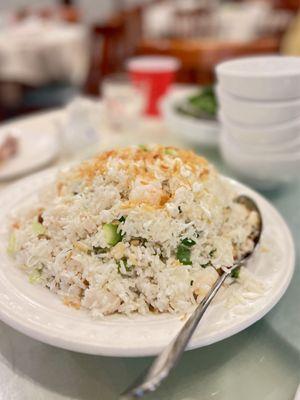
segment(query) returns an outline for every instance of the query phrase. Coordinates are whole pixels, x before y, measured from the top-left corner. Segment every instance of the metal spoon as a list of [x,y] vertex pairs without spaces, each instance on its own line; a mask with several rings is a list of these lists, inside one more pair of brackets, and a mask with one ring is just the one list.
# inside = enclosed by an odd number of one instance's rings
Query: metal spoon
[[256,203],[249,196],[241,195],[236,198],[235,202],[242,204],[250,211],[256,211],[258,215],[258,226],[256,236],[253,238],[254,246],[252,250],[244,253],[230,268],[222,273],[209,292],[194,311],[181,329],[175,338],[162,352],[155,360],[150,368],[131,386],[121,395],[120,400],[126,400],[140,398],[149,392],[155,391],[164,379],[166,379],[170,372],[177,364],[199,322],[213,299],[224,282],[234,269],[246,262],[253,253],[260,239],[262,230],[262,217],[259,209]]

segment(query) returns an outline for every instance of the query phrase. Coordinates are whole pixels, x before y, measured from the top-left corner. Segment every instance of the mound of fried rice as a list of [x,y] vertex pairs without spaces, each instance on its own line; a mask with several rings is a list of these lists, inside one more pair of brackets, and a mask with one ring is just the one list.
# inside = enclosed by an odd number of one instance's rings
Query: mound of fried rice
[[221,270],[232,265],[241,254],[253,247],[252,237],[258,222],[257,214],[234,201],[236,194],[230,182],[221,177],[207,161],[192,152],[171,147],[153,146],[138,146],[105,152],[93,159],[59,173],[55,181],[40,193],[38,203],[19,212],[12,220],[9,252],[17,264],[27,274],[31,283],[42,285],[58,295],[66,305],[90,310],[94,317],[117,313],[126,314],[136,313],[163,312],[187,313],[202,299],[218,277]]

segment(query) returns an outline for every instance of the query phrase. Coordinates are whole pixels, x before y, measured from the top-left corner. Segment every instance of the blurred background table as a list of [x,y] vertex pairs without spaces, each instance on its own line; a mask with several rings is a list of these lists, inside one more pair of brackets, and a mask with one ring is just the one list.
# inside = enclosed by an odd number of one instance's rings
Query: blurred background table
[[[104,0],[99,3],[94,3],[88,0],[61,0],[56,3],[50,0],[37,4],[34,0],[6,2],[1,3],[0,30],[0,120],[30,112],[60,106],[68,102],[78,94],[98,95],[101,90],[101,82],[106,75],[124,70],[125,61],[134,54],[155,54],[176,55],[182,63],[182,67],[178,74],[178,81],[192,83],[213,83],[214,79],[213,70],[216,63],[229,58],[246,55],[279,52],[284,42],[283,50],[290,53],[297,53],[299,38],[295,15],[299,5],[297,0],[224,1],[188,0]],[[57,33],[56,38],[50,39],[50,31],[56,27],[61,33]],[[42,52],[40,45],[44,41]],[[62,34],[63,30],[70,33]]]

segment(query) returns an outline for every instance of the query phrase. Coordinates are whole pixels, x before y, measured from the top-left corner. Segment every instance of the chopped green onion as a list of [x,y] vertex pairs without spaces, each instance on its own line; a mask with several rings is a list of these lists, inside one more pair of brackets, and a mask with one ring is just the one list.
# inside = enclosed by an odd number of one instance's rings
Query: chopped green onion
[[238,279],[240,274],[240,267],[237,267],[233,269],[230,276],[235,279]]
[[148,151],[148,149],[146,145],[142,144],[141,143],[138,147],[142,150],[144,151]]
[[40,281],[41,275],[41,270],[39,269],[35,269],[29,276],[29,282],[32,284],[38,283]]
[[186,246],[189,247],[191,247],[197,243],[192,239],[186,238],[184,239],[183,239],[181,243]]
[[191,265],[192,263],[190,259],[191,255],[191,252],[189,248],[182,244],[180,244],[177,249],[176,256],[177,259],[184,265]]
[[122,240],[122,235],[120,231],[118,231],[118,225],[117,225],[111,223],[107,223],[109,224],[104,224],[103,227],[104,238],[108,245],[110,246],[114,246],[119,242]]
[[46,230],[46,229],[42,224],[35,220],[32,224],[32,228],[33,232],[37,235],[41,235],[45,234]]
[[11,234],[9,238],[7,249],[7,253],[11,256],[15,253],[16,249],[16,237],[14,232],[12,233]]
[[171,155],[175,155],[173,156],[177,155],[177,151],[174,149],[170,148],[166,148],[164,152],[166,153],[164,154]]
[[127,217],[123,216],[119,218],[119,222],[124,223],[126,219],[126,218]]

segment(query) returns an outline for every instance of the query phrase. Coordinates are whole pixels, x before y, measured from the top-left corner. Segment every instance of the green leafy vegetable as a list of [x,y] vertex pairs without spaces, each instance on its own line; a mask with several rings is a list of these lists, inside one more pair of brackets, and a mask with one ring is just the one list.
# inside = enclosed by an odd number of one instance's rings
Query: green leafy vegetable
[[192,263],[190,258],[191,256],[191,249],[182,244],[180,244],[177,249],[176,256],[176,257],[180,262],[181,264],[186,265],[191,265]]
[[181,104],[177,105],[177,111],[183,114],[197,118],[212,119],[216,118],[218,106],[214,90],[212,86],[204,86],[199,92],[194,95],[189,97],[186,101]]
[[192,263],[190,259],[191,255],[191,249],[189,249],[197,243],[192,239],[188,238],[184,238],[179,245],[177,249],[176,256],[177,259],[184,265],[191,265]]
[[186,246],[189,247],[191,247],[195,245],[197,243],[192,239],[186,238],[184,239],[183,239],[181,243]]
[[233,269],[230,276],[235,279],[238,279],[240,274],[240,267],[237,267]]

